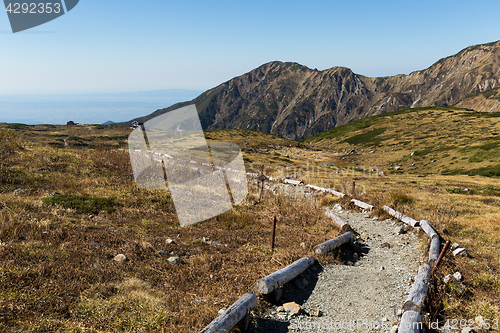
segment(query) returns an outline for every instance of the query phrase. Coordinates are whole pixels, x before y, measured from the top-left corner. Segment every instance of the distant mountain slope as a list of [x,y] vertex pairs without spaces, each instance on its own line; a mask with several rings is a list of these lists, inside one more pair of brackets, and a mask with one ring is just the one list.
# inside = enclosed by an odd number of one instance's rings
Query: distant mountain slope
[[[179,107],[193,103],[197,106],[204,129],[211,130],[228,128],[253,129],[295,140],[305,138],[354,120],[386,112],[416,107],[455,105],[471,94],[490,90],[500,86],[500,41],[481,45],[471,46],[454,55],[440,60],[425,70],[415,71],[408,75],[399,75],[388,77],[371,78],[356,74],[346,67],[335,67],[322,71],[314,70],[296,63],[270,62],[205,92],[190,102],[180,103],[168,108],[158,110],[149,116],[138,119],[146,120]],[[490,112],[491,106],[469,100],[467,107]]]

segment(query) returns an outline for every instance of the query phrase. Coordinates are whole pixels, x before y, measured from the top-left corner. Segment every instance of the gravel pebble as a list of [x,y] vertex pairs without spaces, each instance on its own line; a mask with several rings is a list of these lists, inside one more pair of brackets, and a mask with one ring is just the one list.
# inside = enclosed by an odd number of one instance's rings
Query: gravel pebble
[[[314,266],[296,279],[307,278],[308,284],[304,289],[298,289],[294,283],[285,284],[281,303],[271,305],[265,310],[256,314],[256,325],[251,331],[256,332],[294,332],[305,331],[313,333],[318,332],[388,332],[397,320],[395,314],[406,298],[411,287],[410,280],[418,272],[419,260],[424,257],[419,248],[419,239],[411,232],[403,236],[396,234],[394,226],[398,224],[392,220],[378,221],[365,217],[363,213],[343,212],[342,218],[349,221],[350,226],[364,239],[358,239],[360,250],[355,256],[345,248],[341,251],[347,265],[329,265],[322,267]],[[302,314],[290,316],[276,311],[278,306],[288,302],[295,302],[305,310]],[[344,323],[350,327],[345,329],[334,328]],[[370,329],[368,323],[382,325],[382,328],[374,326]],[[313,315],[321,311],[322,317],[318,318]],[[357,320],[359,325],[350,325]],[[394,244],[389,247],[380,245],[387,244]]]

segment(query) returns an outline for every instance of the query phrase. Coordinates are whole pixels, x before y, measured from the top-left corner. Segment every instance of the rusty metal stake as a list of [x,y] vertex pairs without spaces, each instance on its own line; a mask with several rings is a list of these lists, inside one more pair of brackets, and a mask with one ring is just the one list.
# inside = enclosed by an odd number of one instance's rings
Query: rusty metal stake
[[444,256],[450,245],[450,241],[448,240],[447,240],[433,268],[431,272],[431,275],[435,274],[434,273],[441,261]]
[[277,220],[275,215],[273,218],[272,226],[271,241],[271,243],[270,248],[272,253],[274,249],[275,237],[276,222]]
[[352,184],[352,193],[353,197],[356,197],[356,193],[355,182],[353,179]]

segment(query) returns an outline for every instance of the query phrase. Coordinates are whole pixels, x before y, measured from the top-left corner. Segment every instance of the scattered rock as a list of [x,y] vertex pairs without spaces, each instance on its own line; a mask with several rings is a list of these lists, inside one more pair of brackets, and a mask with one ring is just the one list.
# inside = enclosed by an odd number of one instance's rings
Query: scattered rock
[[454,243],[451,245],[451,249],[452,251],[460,247],[458,243]]
[[91,241],[90,240],[89,245],[94,246],[95,246],[99,247],[100,245],[100,243],[95,241]]
[[28,190],[20,188],[19,188],[13,191],[14,196],[15,195],[20,195],[28,193]]
[[168,238],[166,240],[166,244],[175,244],[175,243],[172,239]]
[[340,211],[342,210],[342,206],[339,204],[335,204],[334,207],[335,210]]
[[386,267],[382,266],[381,265],[380,270],[384,271],[382,270],[385,270],[385,268]]
[[159,250],[158,253],[160,255],[167,255],[167,252],[163,250]]
[[398,171],[401,171],[402,169],[402,167],[400,166],[395,166],[394,169]]
[[54,196],[59,196],[64,195],[58,192],[53,192],[48,195],[53,197]]
[[98,266],[98,264],[97,263],[93,263],[89,266],[92,268],[97,268]]
[[177,256],[171,256],[173,257],[169,257],[168,260],[171,264],[180,264],[180,258]]
[[398,235],[404,234],[405,232],[404,228],[399,226],[398,226],[394,229],[394,233]]
[[464,257],[468,256],[468,254],[465,248],[458,248],[454,250],[453,253],[454,256],[464,256]]
[[321,310],[310,309],[312,310],[308,313],[312,316],[317,317],[321,317],[323,314]]
[[301,247],[305,250],[307,246],[306,245],[303,241],[301,244],[300,242],[300,247]]
[[464,278],[463,277],[461,273],[459,272],[455,272],[453,275],[453,276],[455,279],[456,280],[459,282],[463,281]]
[[388,243],[382,243],[380,247],[383,248],[390,248],[390,244]]
[[289,314],[292,315],[301,313],[303,310],[301,306],[294,302],[284,303],[283,306],[284,310]]
[[443,278],[443,282],[446,284],[450,282],[449,281],[451,280],[451,275],[447,275]]
[[447,235],[449,234],[449,232],[446,228],[442,228],[441,231],[442,234]]
[[127,257],[123,254],[120,254],[116,255],[113,259],[114,261],[121,262],[127,261]]

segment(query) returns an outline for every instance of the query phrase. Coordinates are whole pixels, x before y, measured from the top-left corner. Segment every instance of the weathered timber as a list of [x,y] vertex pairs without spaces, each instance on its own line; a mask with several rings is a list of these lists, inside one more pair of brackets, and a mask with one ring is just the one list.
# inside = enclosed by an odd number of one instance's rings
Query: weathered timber
[[435,237],[431,239],[431,242],[429,250],[429,263],[432,267],[438,258],[440,253],[440,242],[439,237]]
[[199,333],[226,333],[228,332],[241,321],[245,319],[250,310],[257,304],[257,296],[252,293],[246,293],[233,304],[226,310],[216,318],[207,326]]
[[373,210],[374,206],[363,202],[359,200],[355,199],[352,199],[351,202],[352,202],[358,207],[362,208],[364,210],[369,210],[369,211]]
[[343,197],[345,196],[345,194],[332,189],[326,189],[326,193],[327,192],[331,194],[336,196]]
[[332,250],[349,241],[354,238],[354,236],[352,232],[347,232],[333,239],[327,241],[318,245],[314,248],[314,253],[319,254],[326,253]]
[[296,185],[302,185],[303,183],[302,181],[289,179],[283,179],[283,183],[287,184]]
[[383,210],[385,211],[392,216],[400,220],[406,224],[410,225],[413,227],[417,227],[419,226],[419,222],[395,210],[387,206],[383,206]]
[[329,193],[336,196],[343,197],[345,196],[345,194],[334,190],[333,189],[325,188],[314,185],[309,184],[304,186],[312,189],[316,191],[324,192]]
[[401,321],[399,324],[398,333],[420,333],[422,328],[421,317],[420,313],[411,310],[409,311],[405,311],[402,316]]
[[420,266],[420,267],[414,283],[410,291],[409,295],[407,299],[403,305],[403,310],[407,311],[411,310],[416,312],[421,313],[424,300],[427,294],[428,288],[428,284],[431,273],[431,267],[427,264]]
[[254,285],[254,292],[260,294],[264,294],[266,295],[281,287],[285,284],[293,279],[303,272],[308,268],[314,264],[315,260],[313,256],[309,256],[300,259],[289,265],[267,276],[256,281]]
[[437,237],[439,238],[438,234],[437,234],[426,220],[421,220],[420,222],[420,226],[425,233],[427,234],[430,239]]
[[326,215],[332,219],[334,223],[339,229],[342,233],[345,233],[352,230],[348,223],[336,215],[331,211],[326,211]]

